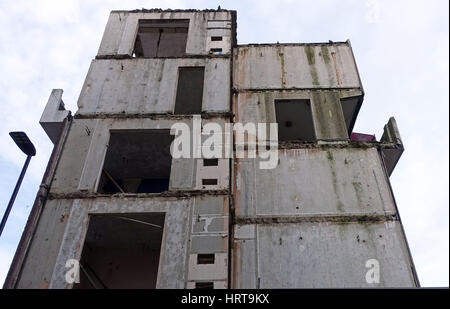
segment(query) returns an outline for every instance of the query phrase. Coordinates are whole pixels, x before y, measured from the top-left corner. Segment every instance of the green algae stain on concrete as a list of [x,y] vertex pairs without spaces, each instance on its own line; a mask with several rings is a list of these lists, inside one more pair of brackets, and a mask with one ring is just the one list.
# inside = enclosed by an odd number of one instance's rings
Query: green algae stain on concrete
[[281,80],[282,88],[285,88],[286,86],[286,76],[285,63],[284,52],[282,51],[281,50],[278,54],[280,58],[281,66],[281,75],[282,73]]
[[305,53],[306,53],[309,65],[314,65],[315,63],[315,57],[314,48],[311,46],[307,45],[306,47],[305,45]]
[[328,119],[328,115],[326,111],[327,101],[327,93],[315,92],[312,95],[312,102],[313,100],[312,108],[314,108],[315,116],[314,122],[316,125],[317,130],[316,135],[319,138],[330,138],[330,126],[331,122]]
[[307,45],[304,49],[306,54],[309,66],[310,73],[312,78],[312,83],[314,86],[318,86],[320,85],[317,72],[315,65],[315,54],[314,47],[312,46]]
[[340,212],[344,212],[344,205],[340,199],[339,194],[338,181],[335,169],[335,160],[334,158],[331,150],[327,150],[326,152],[326,156],[328,161],[331,173],[332,179],[333,189],[335,193],[337,199],[337,203],[336,206],[338,211]]
[[363,191],[361,182],[352,182],[353,187],[357,198],[358,204],[360,205],[364,204],[362,202],[362,195]]
[[323,45],[321,47],[322,58],[323,57],[325,64],[329,64],[331,61],[329,51],[327,46]]
[[335,160],[334,159],[334,158],[330,150],[327,150],[327,158],[330,162]]

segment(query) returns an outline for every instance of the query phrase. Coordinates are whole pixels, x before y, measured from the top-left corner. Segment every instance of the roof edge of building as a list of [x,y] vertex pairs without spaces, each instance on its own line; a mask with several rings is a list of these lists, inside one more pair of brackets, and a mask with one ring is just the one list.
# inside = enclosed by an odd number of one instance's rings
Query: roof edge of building
[[181,12],[179,13],[186,12],[237,12],[236,10],[218,9],[167,9],[155,8],[149,9],[141,8],[143,9],[127,10],[112,10],[111,13],[160,13],[167,12],[174,13]]
[[239,44],[236,46],[237,48],[242,47],[262,47],[269,46],[267,47],[286,46],[310,46],[331,45],[349,45],[348,39],[347,41],[327,42],[316,42],[306,43],[308,42],[302,43],[257,43]]

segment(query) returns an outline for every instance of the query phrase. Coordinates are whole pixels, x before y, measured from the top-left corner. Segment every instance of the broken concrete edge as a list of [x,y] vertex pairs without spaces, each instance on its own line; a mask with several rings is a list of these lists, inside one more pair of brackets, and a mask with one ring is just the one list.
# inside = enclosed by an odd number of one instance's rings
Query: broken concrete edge
[[[407,239],[406,234],[400,214],[397,202],[394,193],[390,179],[390,175],[392,171],[389,173],[386,163],[385,159],[383,157],[383,152],[382,150],[379,151],[382,167],[383,167],[386,181],[389,187],[389,191],[394,204],[396,216],[403,236],[408,254],[408,258],[413,278],[415,287],[419,288],[421,287],[417,272],[412,255],[412,253]],[[401,145],[402,150],[404,145]],[[395,119],[394,120],[395,123]]]
[[354,141],[342,139],[337,140],[339,141],[322,140],[315,142],[288,141],[281,141],[278,145],[278,149],[314,149],[321,148],[319,149],[338,148],[336,149],[345,148],[366,148],[389,149],[398,149],[398,145],[394,143],[380,142],[368,142]]
[[334,215],[309,215],[275,216],[238,217],[234,218],[234,224],[240,225],[257,224],[278,224],[301,223],[319,223],[323,222],[338,223],[380,223],[392,221],[398,221],[398,216],[394,213],[387,212],[383,214],[378,213],[368,214],[356,214]]
[[80,191],[76,192],[64,193],[49,193],[48,198],[49,200],[58,199],[84,199],[107,198],[128,198],[141,199],[145,198],[147,199],[156,198],[154,199],[163,198],[168,198],[173,197],[178,199],[189,198],[197,196],[229,196],[229,190],[178,190],[176,191],[167,191],[160,193],[127,193],[105,194],[93,192]]
[[384,127],[384,131],[382,136],[381,139],[382,142],[386,142],[398,144],[403,146],[403,144],[398,127],[396,121],[394,117],[390,117],[388,122]]
[[385,163],[388,176],[392,176],[391,175],[404,151],[404,146],[400,134],[396,121],[394,117],[390,117],[389,121],[384,127],[384,131],[380,141],[383,143],[390,143],[395,145],[395,147],[389,148],[384,148],[392,151],[387,151],[381,150],[383,159]]
[[46,105],[39,121],[40,124],[54,145],[56,145],[59,139],[60,134],[63,127],[64,120],[71,117],[71,111],[65,109],[64,103],[62,99],[63,91],[62,89],[53,89],[50,95]]
[[361,94],[361,96],[354,114],[349,127],[348,133],[349,137],[350,135],[353,130],[357,117],[362,106],[363,101],[364,99],[365,93],[360,73],[358,67],[356,63],[356,59],[354,54],[350,39],[347,39],[347,43],[349,47],[352,56],[353,62],[355,67],[359,82]]
[[[76,113],[74,117],[76,119],[104,119],[111,118],[120,119],[141,118],[145,118],[153,120],[169,119],[170,120],[186,120],[186,117],[191,117],[194,115],[182,115],[167,113],[131,113],[121,112],[119,113],[83,113],[85,114]],[[202,119],[209,119],[221,117],[226,118],[231,118],[235,116],[234,113],[227,111],[218,111],[210,112],[206,111],[201,113]]]
[[169,9],[155,8],[149,9],[141,8],[143,9],[127,10],[112,10],[111,13],[162,13],[166,12],[170,13],[195,12],[228,12],[234,13],[238,12],[235,10],[221,9],[223,8],[217,9]]
[[305,91],[309,92],[342,91],[362,91],[362,88],[358,87],[324,87],[304,88],[306,87],[301,88],[297,87],[281,88],[239,88],[233,87],[232,89],[232,93],[244,93],[248,92],[255,93],[278,92],[284,92]]
[[322,46],[327,45],[325,46],[340,45],[344,45],[349,46],[349,41],[347,40],[348,41],[326,42],[321,42],[301,43],[259,43],[239,44],[235,47],[237,48],[256,47],[263,47],[290,46]]
[[231,58],[232,54],[231,53],[219,54],[214,54],[210,53],[206,54],[193,54],[191,55],[187,54],[182,57],[169,56],[165,57],[135,57],[128,54],[106,54],[94,56],[96,60],[108,60],[115,59],[113,60],[134,59],[206,59],[204,58],[209,59],[219,58],[226,59]]

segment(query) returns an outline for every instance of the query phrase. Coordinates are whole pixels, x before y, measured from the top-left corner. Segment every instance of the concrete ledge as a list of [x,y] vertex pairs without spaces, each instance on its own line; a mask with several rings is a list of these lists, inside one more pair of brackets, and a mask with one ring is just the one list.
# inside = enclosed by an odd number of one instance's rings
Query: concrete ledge
[[174,197],[178,199],[189,198],[193,196],[210,196],[229,195],[229,190],[187,190],[185,191],[168,191],[160,193],[128,193],[106,194],[88,192],[84,192],[78,191],[79,192],[57,193],[50,193],[47,199],[84,199],[107,198],[129,198],[144,199],[155,198]]
[[391,117],[388,122],[384,127],[384,132],[380,142],[384,144],[388,143],[394,146],[393,147],[385,148],[381,150],[382,156],[384,160],[386,167],[387,172],[390,177],[401,156],[404,150],[404,147],[399,131],[395,118]]
[[[76,119],[101,119],[112,118],[119,119],[142,118],[147,118],[156,120],[161,119],[182,120],[191,119],[193,115],[178,115],[167,113],[78,113],[73,117]],[[226,118],[230,118],[234,117],[234,113],[227,111],[222,112],[218,111],[211,112],[205,111],[201,113],[202,119],[207,119],[221,117]]]
[[317,214],[317,215],[289,216],[267,216],[245,217],[239,217],[235,218],[235,224],[273,224],[296,223],[302,223],[323,222],[344,223],[381,222],[396,221],[397,217],[395,213],[387,212],[383,214],[378,213],[366,214],[358,214],[336,215]]
[[56,144],[60,135],[63,124],[64,119],[70,116],[71,112],[65,109],[62,99],[63,89],[53,89],[51,93],[45,108],[42,114],[41,118],[39,122],[50,139],[54,144]]

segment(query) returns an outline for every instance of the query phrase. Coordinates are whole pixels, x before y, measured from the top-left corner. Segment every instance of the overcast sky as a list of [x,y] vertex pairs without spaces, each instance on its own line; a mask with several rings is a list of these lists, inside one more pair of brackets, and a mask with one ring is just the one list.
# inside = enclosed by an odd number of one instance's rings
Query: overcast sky
[[64,90],[63,101],[74,114],[77,109],[76,102],[91,61],[95,57],[110,10],[144,8],[201,9],[222,7],[237,10],[237,25],[238,43],[262,43],[321,42],[351,40],[365,92],[365,98],[353,131],[374,134],[379,138],[390,116],[395,116],[406,149],[391,177],[393,189],[422,286],[449,286],[449,280],[449,21],[447,0],[401,1],[362,0],[308,1],[281,0],[271,1],[187,1],[126,1],[120,0],[98,1],[44,1],[0,0],[0,102],[2,112],[0,116],[0,216],[4,212],[25,158],[8,135],[10,131],[21,130],[27,133],[37,148],[37,154],[32,161],[0,241],[0,284],[4,280],[37,191],[52,148],[52,144],[38,122],[51,90],[58,87]]

